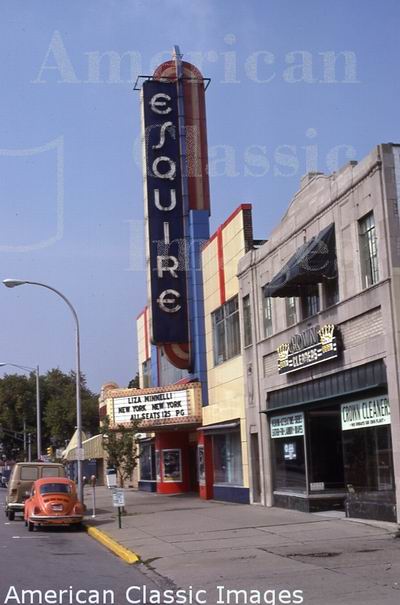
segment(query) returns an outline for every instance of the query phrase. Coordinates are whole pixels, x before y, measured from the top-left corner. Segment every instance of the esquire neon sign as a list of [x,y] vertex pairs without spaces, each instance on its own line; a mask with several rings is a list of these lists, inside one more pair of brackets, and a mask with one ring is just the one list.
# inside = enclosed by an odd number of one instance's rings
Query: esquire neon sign
[[145,183],[144,182],[147,229],[147,262],[148,266],[152,317],[152,340],[153,344],[178,343],[186,343],[188,339],[186,287],[186,263],[182,193],[178,123],[177,88],[174,82],[151,80],[144,83],[142,90],[143,132]]

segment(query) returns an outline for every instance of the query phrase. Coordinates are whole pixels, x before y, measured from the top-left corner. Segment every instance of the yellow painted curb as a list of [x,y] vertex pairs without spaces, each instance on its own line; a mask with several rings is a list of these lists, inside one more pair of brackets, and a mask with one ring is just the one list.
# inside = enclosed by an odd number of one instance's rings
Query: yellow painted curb
[[129,564],[133,564],[139,562],[140,559],[138,555],[125,547],[112,538],[107,534],[99,529],[93,526],[85,525],[85,529],[88,534],[107,548],[119,557]]

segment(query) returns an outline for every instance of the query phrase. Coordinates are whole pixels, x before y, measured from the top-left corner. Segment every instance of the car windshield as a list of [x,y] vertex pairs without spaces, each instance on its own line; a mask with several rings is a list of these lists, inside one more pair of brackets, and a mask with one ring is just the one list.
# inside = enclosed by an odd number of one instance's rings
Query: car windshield
[[72,491],[71,485],[63,483],[47,483],[41,486],[40,487],[40,494],[65,493],[69,494],[73,492]]

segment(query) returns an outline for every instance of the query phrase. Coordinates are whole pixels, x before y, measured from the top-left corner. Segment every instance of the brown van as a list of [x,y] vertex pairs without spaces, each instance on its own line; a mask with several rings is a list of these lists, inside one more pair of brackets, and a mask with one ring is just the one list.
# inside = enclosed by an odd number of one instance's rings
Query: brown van
[[29,496],[33,482],[39,479],[49,477],[65,477],[65,472],[63,464],[51,463],[29,462],[21,462],[14,465],[8,484],[8,491],[5,506],[5,514],[10,521],[14,520],[16,512],[24,513],[24,502]]

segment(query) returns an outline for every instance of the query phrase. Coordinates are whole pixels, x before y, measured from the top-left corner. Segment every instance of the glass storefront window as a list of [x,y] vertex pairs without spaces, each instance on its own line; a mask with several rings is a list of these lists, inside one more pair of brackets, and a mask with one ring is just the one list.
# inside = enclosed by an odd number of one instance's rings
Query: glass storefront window
[[181,449],[162,449],[163,463],[163,482],[181,482],[182,480]]
[[198,480],[201,485],[205,485],[205,467],[204,446],[202,445],[198,445],[197,452],[197,462],[198,476]]
[[[270,417],[271,450],[275,491],[297,492],[311,495],[352,493],[359,494],[366,493],[380,495],[387,500],[389,493],[393,494],[395,489],[390,423],[390,409],[387,395],[382,395],[340,404],[321,406]],[[372,426],[364,425],[372,422],[378,423]]]
[[223,434],[213,435],[213,453],[214,475],[214,484],[228,484],[240,486],[243,485],[242,462],[242,457],[240,431],[234,431]]
[[290,436],[290,437],[271,439],[272,447],[273,471],[274,481],[274,490],[306,492],[306,473],[304,449],[304,436]]
[[152,481],[156,479],[155,459],[154,444],[148,443],[140,445],[140,457],[139,461],[140,471],[140,479],[143,481]]
[[386,425],[346,431],[343,432],[343,444],[344,458],[345,480],[347,485],[353,487],[356,492],[390,491],[394,490],[394,481],[392,457],[392,447],[390,429],[390,425]]

